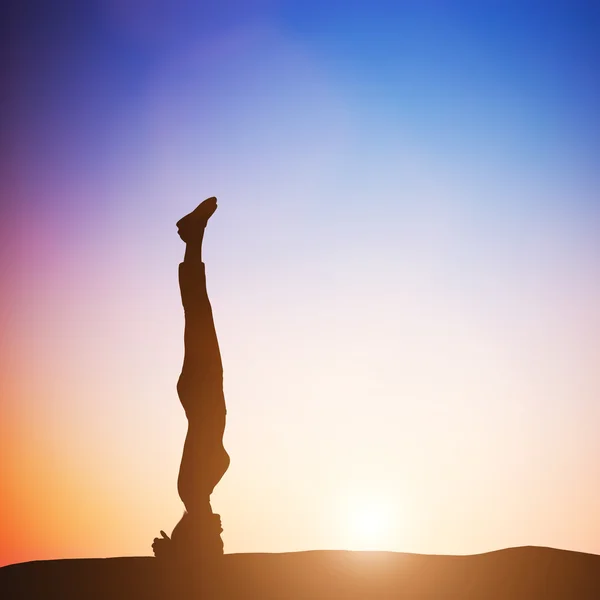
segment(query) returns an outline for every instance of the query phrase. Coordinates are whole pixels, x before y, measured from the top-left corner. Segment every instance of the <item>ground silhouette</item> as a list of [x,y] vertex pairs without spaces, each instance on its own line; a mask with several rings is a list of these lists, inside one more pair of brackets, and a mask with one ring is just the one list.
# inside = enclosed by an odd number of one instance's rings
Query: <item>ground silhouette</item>
[[[371,598],[505,600],[597,600],[600,596],[600,556],[541,547],[522,547],[469,556],[425,555],[382,552],[317,551],[276,554],[231,554],[223,556],[221,576],[213,578],[210,592],[193,596],[227,600],[247,599],[332,600],[337,599],[354,600]],[[192,596],[176,589],[161,567],[161,561],[152,557],[120,558],[41,561],[12,565],[0,569],[0,598],[15,600],[35,598],[70,600],[74,599],[105,600],[178,599]]]

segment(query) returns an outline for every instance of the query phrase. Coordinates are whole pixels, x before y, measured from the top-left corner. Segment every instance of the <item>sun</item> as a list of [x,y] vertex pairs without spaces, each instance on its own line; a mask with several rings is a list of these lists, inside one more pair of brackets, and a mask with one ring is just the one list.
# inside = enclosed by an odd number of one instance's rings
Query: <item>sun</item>
[[377,510],[360,510],[354,517],[354,521],[353,526],[357,534],[365,538],[374,538],[381,535],[384,531],[385,519],[381,512]]
[[388,544],[393,519],[390,507],[385,502],[378,500],[365,499],[349,502],[346,514],[346,525],[349,536],[349,543],[352,548],[363,550],[374,550],[381,549]]

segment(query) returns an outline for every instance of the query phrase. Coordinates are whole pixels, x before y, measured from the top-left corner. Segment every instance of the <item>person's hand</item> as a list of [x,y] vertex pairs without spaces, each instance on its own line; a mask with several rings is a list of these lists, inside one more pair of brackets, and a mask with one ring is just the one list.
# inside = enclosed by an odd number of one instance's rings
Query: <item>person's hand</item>
[[153,542],[152,547],[155,557],[161,558],[167,555],[169,550],[169,546],[171,542],[171,540],[164,531],[161,530],[160,533],[163,538],[154,538]]

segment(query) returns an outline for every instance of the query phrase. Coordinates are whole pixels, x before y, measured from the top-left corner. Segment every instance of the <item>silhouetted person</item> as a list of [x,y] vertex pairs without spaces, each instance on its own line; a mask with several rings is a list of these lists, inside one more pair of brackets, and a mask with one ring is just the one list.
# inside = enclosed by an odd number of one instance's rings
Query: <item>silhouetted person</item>
[[185,507],[185,513],[174,529],[170,540],[162,531],[163,538],[155,538],[153,548],[156,556],[193,569],[212,563],[223,554],[220,517],[212,512],[210,496],[229,466],[230,459],[223,445],[223,437],[226,419],[226,409],[223,388],[223,371],[219,347],[206,286],[205,266],[202,260],[202,242],[207,222],[217,208],[216,198],[212,197],[204,201],[192,212],[178,221],[179,235],[186,244],[184,260],[179,266],[179,282],[185,317],[184,343],[185,351],[182,371],[176,388],[188,420],[188,427],[178,479],[178,491]]

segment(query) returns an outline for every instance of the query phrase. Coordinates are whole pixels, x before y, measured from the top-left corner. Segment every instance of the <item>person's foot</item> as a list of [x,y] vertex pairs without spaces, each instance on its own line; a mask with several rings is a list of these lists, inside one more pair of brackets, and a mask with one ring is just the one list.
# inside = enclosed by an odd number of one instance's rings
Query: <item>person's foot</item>
[[205,227],[209,218],[213,215],[217,208],[217,201],[216,197],[210,197],[202,202],[195,210],[182,218],[177,222],[178,232],[182,240],[187,243],[196,239],[201,239]]

